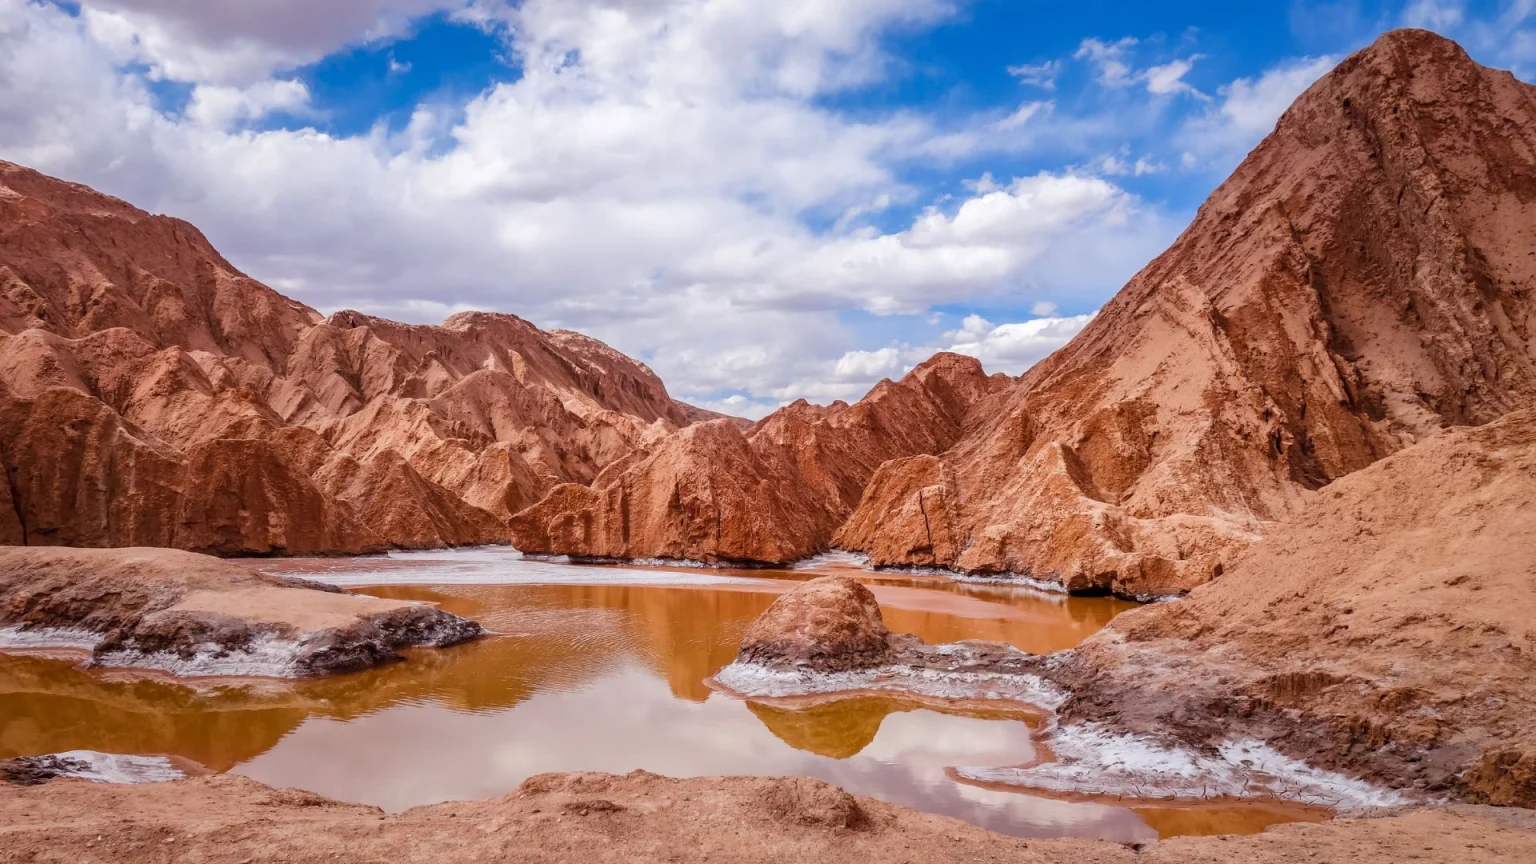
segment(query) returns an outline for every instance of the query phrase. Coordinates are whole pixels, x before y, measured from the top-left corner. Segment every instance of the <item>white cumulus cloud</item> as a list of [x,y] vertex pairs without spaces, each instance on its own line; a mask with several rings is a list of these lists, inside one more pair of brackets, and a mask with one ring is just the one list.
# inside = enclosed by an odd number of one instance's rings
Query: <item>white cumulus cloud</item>
[[1020,64],[1007,67],[1007,73],[1019,79],[1022,84],[1049,90],[1054,90],[1056,86],[1056,79],[1062,70],[1063,64],[1061,60],[1052,60],[1036,64]]
[[1183,93],[1200,95],[1198,91],[1183,79],[1193,68],[1195,63],[1200,59],[1199,54],[1188,58],[1175,60],[1166,64],[1150,67],[1142,73],[1148,92],[1155,95],[1169,95]]
[[1074,59],[1086,60],[1094,65],[1098,71],[1098,81],[1108,87],[1116,88],[1130,86],[1136,80],[1128,60],[1129,53],[1139,44],[1139,40],[1133,37],[1125,37],[1112,42],[1094,38],[1084,39],[1074,55]]
[[1189,122],[1176,140],[1183,146],[1185,167],[1204,166],[1219,172],[1229,170],[1273,129],[1278,119],[1297,97],[1338,63],[1338,57],[1324,56],[1292,59],[1270,68],[1256,77],[1237,79],[1220,89],[1219,97],[1209,109]]
[[275,111],[300,112],[308,107],[310,96],[307,86],[299,80],[267,80],[243,88],[205,84],[194,87],[186,112],[187,118],[198,125],[219,129],[229,129],[240,123],[257,120]]
[[[1109,180],[1060,170],[986,180],[958,200],[933,195],[906,223],[877,230],[867,216],[923,201],[901,178],[907,163],[1015,145],[1051,112],[1040,102],[1011,127],[997,114],[950,126],[910,112],[841,114],[822,97],[881,79],[891,66],[881,41],[895,29],[929,26],[955,11],[945,0],[790,0],[772,5],[719,0],[530,0],[514,5],[418,0],[232,4],[171,0],[87,0],[77,17],[52,4],[0,0],[0,155],[196,223],[237,266],[323,311],[349,307],[410,320],[435,320],[464,308],[496,309],[589,333],[649,362],[677,394],[722,405],[740,395],[743,414],[798,394],[842,398],[915,362],[907,349],[870,348],[841,317],[850,312],[922,316],[933,306],[1087,285],[1112,287],[1159,249],[1173,231],[1160,214]],[[340,48],[407,32],[417,16],[434,10],[473,19],[505,37],[521,72],[460,105],[419,107],[407,127],[342,137],[308,128],[250,128],[263,117],[316,110],[291,68]],[[167,79],[192,85],[185,110],[162,109],[152,88]]]
[[1440,31],[1452,30],[1463,22],[1465,15],[1464,4],[1452,0],[1414,0],[1403,12],[1403,22],[1405,26],[1422,28]]
[[1042,317],[1019,322],[995,324],[978,315],[965,317],[961,329],[944,334],[948,343],[943,350],[978,357],[988,371],[1018,375],[1066,344],[1094,319],[1092,314],[1063,317]]

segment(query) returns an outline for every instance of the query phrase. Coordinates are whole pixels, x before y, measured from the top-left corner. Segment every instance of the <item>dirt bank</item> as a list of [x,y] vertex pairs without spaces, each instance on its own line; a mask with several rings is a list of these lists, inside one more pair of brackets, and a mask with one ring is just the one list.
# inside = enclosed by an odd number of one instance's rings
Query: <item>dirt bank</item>
[[1482,427],[1456,430],[1416,445],[1329,485],[1297,519],[1267,535],[1231,572],[1179,602],[1127,612],[1054,666],[1053,676],[1074,694],[1060,711],[1067,722],[1091,721],[1113,731],[1167,736],[1206,750],[1236,738],[1266,741],[1284,753],[1394,787],[1457,795],[1478,802],[1536,807],[1536,633],[1536,410],[1524,410]]
[[65,647],[89,651],[92,665],[153,668],[184,675],[248,675],[300,677],[355,670],[399,659],[397,649],[414,646],[449,646],[481,635],[480,625],[425,604],[366,597],[299,580],[266,575],[234,563],[202,555],[166,549],[74,549],[46,548],[0,548],[0,648]]
[[592,774],[546,775],[532,778],[511,795],[491,800],[433,805],[390,817],[373,808],[337,803],[306,792],[273,789],[239,776],[218,776],[139,786],[115,786],[65,779],[30,788],[0,784],[0,860],[19,862],[200,862],[204,864],[329,861],[374,862],[588,862],[601,861],[748,862],[873,860],[882,862],[987,861],[1107,864],[1114,862],[1340,862],[1372,864],[1413,860],[1473,862],[1536,861],[1536,832],[1502,820],[1498,811],[1422,812],[1397,817],[1281,826],[1259,835],[1172,839],[1137,850],[1096,840],[1018,840],[956,821],[854,796],[815,780],[775,778],[704,778],[676,780],[638,772],[624,776]]

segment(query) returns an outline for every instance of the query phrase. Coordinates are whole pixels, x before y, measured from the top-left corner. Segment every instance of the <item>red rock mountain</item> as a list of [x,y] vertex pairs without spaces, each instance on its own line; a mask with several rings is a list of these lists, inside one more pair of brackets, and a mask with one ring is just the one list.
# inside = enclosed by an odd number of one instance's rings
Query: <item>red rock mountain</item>
[[745,431],[730,420],[701,423],[643,444],[624,459],[610,464],[590,486],[559,486],[542,502],[514,516],[511,525],[515,545],[523,551],[597,558],[674,558],[713,562],[777,563],[791,561],[826,550],[836,530],[858,504],[867,480],[889,459],[944,452],[959,439],[972,407],[1009,382],[1004,376],[988,377],[974,358],[940,353],[896,382],[882,381],[859,403],[818,407],[799,401],[772,414]]
[[885,464],[837,542],[870,552],[876,564],[936,564],[970,571],[1031,573],[1079,588],[1139,593],[1183,591],[1220,573],[1271,521],[1291,518],[1315,490],[1450,425],[1481,424],[1536,401],[1536,88],[1476,64],[1454,43],[1424,31],[1396,31],[1348,59],[1299,97],[1272,133],[1210,198],[1180,240],[1129,283],[1072,343],[1036,367],[986,411],[998,418],[937,459],[922,457]]
[[544,332],[514,316],[471,313],[453,316],[440,326],[412,326],[345,311],[326,317],[239,273],[188,223],[145,213],[115,198],[0,162],[0,456],[8,481],[0,490],[0,543],[90,546],[165,546],[223,554],[336,553],[507,541],[506,519],[563,482],[587,483],[647,435],[658,436],[712,415],[674,401],[651,370],[592,339],[571,332]]
[[1449,426],[1485,423],[1536,398],[1536,88],[1472,62],[1456,44],[1423,31],[1396,31],[1348,59],[1301,96],[1272,133],[1213,195],[1177,243],[1132,280],[1073,342],[1011,385],[985,387],[978,370],[927,440],[912,441],[910,425],[938,415],[886,414],[891,385],[860,403],[857,421],[799,406],[774,415],[745,436],[692,428],[605,472],[591,489],[563,487],[512,522],[524,548],[584,554],[785,560],[832,544],[869,553],[876,565],[938,566],[983,573],[1019,573],[1060,581],[1072,588],[1134,594],[1180,592],[1216,576],[1272,523],[1292,517],[1316,489]]
[[595,557],[785,562],[835,546],[868,552],[876,565],[933,566],[1058,580],[1074,589],[1140,594],[1184,591],[1219,574],[1272,525],[1293,518],[1321,487],[1450,426],[1485,424],[1536,399],[1536,88],[1474,63],[1453,42],[1415,30],[1391,32],[1312,86],[1202,209],[1183,236],[1121,291],[1071,344],[1017,380],[985,375],[976,361],[942,354],[852,405],[791,405],[748,428],[674,402],[646,367],[576,333],[541,331],[513,316],[461,314],[436,327],[404,325],[345,311],[326,318],[237,273],[192,227],[11,165],[0,170],[0,459],[8,472],[0,536],[5,542],[172,546],[225,553],[340,552],[512,539],[524,551]]

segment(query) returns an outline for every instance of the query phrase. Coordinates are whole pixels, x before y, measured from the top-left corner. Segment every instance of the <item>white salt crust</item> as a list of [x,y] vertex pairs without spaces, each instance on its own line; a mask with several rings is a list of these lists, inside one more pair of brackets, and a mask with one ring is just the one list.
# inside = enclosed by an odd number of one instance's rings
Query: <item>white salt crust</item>
[[164,782],[180,779],[186,776],[182,771],[174,767],[168,758],[161,756],[142,756],[102,753],[97,751],[75,750],[50,755],[55,758],[83,764],[84,768],[63,771],[59,776],[83,779],[99,783],[132,784]]
[[[612,564],[590,565],[573,563],[568,556],[526,556],[511,547],[478,547],[420,552],[392,552],[380,559],[377,567],[364,566],[367,559],[348,559],[343,567],[328,559],[315,559],[313,571],[282,568],[279,573],[335,586],[420,585],[703,585],[759,584],[763,580],[709,573],[710,566],[699,562],[663,559],[648,559]],[[670,567],[694,572],[663,572],[644,567]]]
[[875,567],[873,572],[939,576],[958,582],[975,584],[1030,588],[1048,595],[1065,599],[1069,592],[1061,583],[1032,577],[1015,573],[977,574],[941,567]]
[[248,649],[231,651],[215,643],[206,643],[198,646],[192,656],[186,657],[170,652],[113,651],[94,658],[93,665],[105,667],[153,669],[184,677],[262,677],[285,678],[300,677],[299,662],[305,654],[307,640],[284,639],[271,634],[264,634],[252,640]]
[[797,561],[789,567],[793,570],[813,570],[824,567],[833,566],[854,567],[862,569],[869,569],[869,555],[841,550],[831,550],[831,551]]
[[[969,573],[949,568],[929,566],[901,566],[871,567],[869,555],[841,550],[835,550],[794,563],[792,570],[812,570],[822,566],[833,565],[855,566],[873,572],[941,576],[957,582],[988,585],[1026,587],[1055,596],[1065,596],[1070,593],[1061,582],[1046,580],[1011,572],[992,574]],[[1148,603],[1172,602],[1182,599],[1182,595],[1144,594],[1133,597],[1137,602]]]
[[[1410,800],[1400,793],[1296,760],[1257,740],[1227,740],[1212,755],[1142,737],[1115,733],[1096,723],[1060,727],[1053,716],[1042,739],[1056,760],[1025,768],[955,768],[956,776],[965,779],[1070,795],[1139,799],[1276,799],[1329,807],[1341,811],[1404,806]],[[1013,700],[1055,711],[1069,696],[1054,683],[1035,675],[937,670],[898,665],[860,671],[820,673],[805,669],[782,670],[751,663],[735,662],[721,670],[712,681],[745,698],[792,698],[862,691],[887,691],[941,699]],[[954,645],[930,649],[944,655],[964,654],[964,646]]]
[[1403,806],[1409,802],[1403,794],[1334,772],[1324,770],[1287,756],[1258,740],[1235,740],[1222,743],[1212,756],[1183,747],[1166,745],[1145,737],[1114,733],[1095,723],[1061,726],[1053,725],[1043,739],[1057,760],[1026,768],[956,768],[959,778],[1064,794],[1145,799],[1277,799],[1330,807],[1342,811]]
[[13,626],[0,629],[0,650],[9,649],[38,649],[59,648],[93,650],[102,639],[102,635],[82,628],[40,628],[24,629]]
[[749,698],[784,698],[858,691],[888,691],[942,699],[970,699],[1018,701],[1048,709],[1055,709],[1065,700],[1066,694],[1049,681],[1032,675],[967,672],[951,672],[897,665],[859,671],[819,673],[808,670],[779,670],[752,663],[734,662],[715,675],[714,681],[733,692]]
[[[89,664],[100,667],[153,669],[185,677],[299,677],[299,662],[305,653],[306,641],[279,638],[272,634],[264,634],[254,640],[248,650],[230,651],[215,643],[201,644],[190,658],[171,652],[112,651],[92,658]],[[0,649],[67,649],[94,650],[104,635],[80,628],[38,628],[27,630],[9,626],[0,630]]]

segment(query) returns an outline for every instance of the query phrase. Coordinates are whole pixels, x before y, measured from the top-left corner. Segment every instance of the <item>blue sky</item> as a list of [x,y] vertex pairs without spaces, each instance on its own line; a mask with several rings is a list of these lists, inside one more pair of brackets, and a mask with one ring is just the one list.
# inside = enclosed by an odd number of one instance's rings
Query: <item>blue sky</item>
[[148,209],[190,219],[241,269],[326,312],[346,307],[427,323],[466,308],[493,309],[592,334],[651,364],[679,397],[753,417],[795,398],[851,399],[940,349],[975,353],[991,370],[1017,373],[1069,339],[1119,286],[1175,237],[1205,197],[1268,130],[1291,99],[1344,56],[1396,25],[1428,26],[1459,40],[1481,63],[1536,74],[1536,0],[1353,0],[1257,4],[898,0],[784,0],[774,4],[724,0],[362,0],[235,2],[203,0],[0,0],[0,157],[93,185]]

